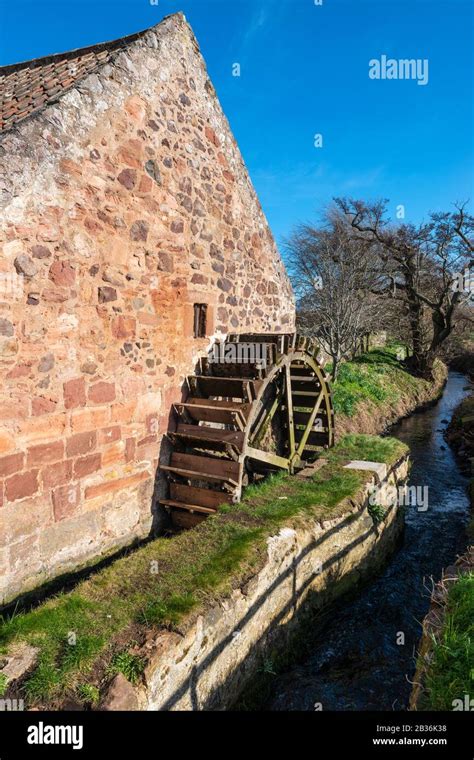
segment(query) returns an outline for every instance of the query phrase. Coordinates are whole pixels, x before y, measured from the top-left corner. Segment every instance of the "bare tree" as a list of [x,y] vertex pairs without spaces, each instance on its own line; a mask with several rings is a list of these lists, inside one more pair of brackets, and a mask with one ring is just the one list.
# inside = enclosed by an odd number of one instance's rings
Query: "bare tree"
[[354,239],[351,229],[341,217],[329,212],[321,229],[308,225],[302,225],[296,229],[286,246],[289,257],[289,265],[298,299],[298,316],[300,329],[317,338],[332,360],[332,380],[336,379],[341,360],[352,358],[357,350],[362,337],[373,329],[377,307],[371,290],[375,289],[379,276],[379,260],[371,251],[371,245]]
[[356,238],[362,242],[377,244],[377,251],[385,270],[385,278],[380,292],[400,301],[408,316],[412,341],[413,355],[411,359],[413,370],[421,376],[431,377],[435,358],[441,346],[451,333],[455,324],[455,316],[459,306],[469,301],[471,292],[464,290],[460,282],[461,274],[469,262],[473,248],[469,236],[473,228],[473,218],[465,212],[465,205],[457,206],[455,213],[432,214],[428,223],[417,226],[405,224],[397,226],[390,225],[386,217],[387,200],[369,204],[354,199],[336,199],[337,206],[345,215],[356,234]]

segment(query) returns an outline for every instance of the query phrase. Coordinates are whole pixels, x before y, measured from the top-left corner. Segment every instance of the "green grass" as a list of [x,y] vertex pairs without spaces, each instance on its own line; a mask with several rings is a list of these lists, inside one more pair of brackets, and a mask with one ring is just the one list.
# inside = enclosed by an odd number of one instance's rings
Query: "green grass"
[[382,349],[374,350],[340,366],[338,376],[333,388],[333,395],[335,411],[349,417],[354,417],[361,402],[371,402],[379,406],[393,404],[403,398],[410,398],[422,390],[428,389],[429,385],[427,381],[414,377],[405,370],[402,363],[396,359],[397,346]]
[[95,686],[91,684],[85,683],[79,685],[77,689],[77,694],[81,702],[95,707],[99,704],[100,700],[100,690]]
[[39,663],[24,685],[28,706],[38,703],[53,703],[72,690],[76,695],[81,683],[88,681],[97,659],[133,679],[133,655],[116,642],[119,636],[126,641],[128,628],[134,627],[129,639],[137,638],[137,630],[145,632],[148,627],[178,627],[190,613],[196,614],[224,597],[251,577],[264,561],[267,538],[285,525],[305,523],[309,518],[324,519],[346,514],[351,507],[349,497],[354,497],[367,477],[363,472],[343,469],[350,459],[363,459],[394,464],[406,451],[406,447],[395,439],[361,435],[348,435],[327,454],[328,464],[307,481],[280,474],[268,479],[260,485],[248,488],[240,505],[228,505],[194,529],[169,539],[159,538],[128,556],[123,557],[76,586],[73,591],[60,594],[34,609],[3,620],[0,626],[0,653],[14,642],[24,641],[39,648]]
[[434,639],[431,662],[425,678],[425,694],[423,704],[423,709],[440,710],[453,710],[453,700],[458,699],[464,700],[465,695],[474,698],[474,572],[460,577],[449,591],[443,628],[439,636]]
[[382,505],[378,504],[369,504],[368,509],[369,513],[371,516],[375,525],[380,524],[384,519],[386,514],[386,510]]
[[119,673],[123,674],[132,684],[138,683],[145,669],[145,662],[143,658],[125,651],[115,654],[108,669],[109,674],[115,675]]

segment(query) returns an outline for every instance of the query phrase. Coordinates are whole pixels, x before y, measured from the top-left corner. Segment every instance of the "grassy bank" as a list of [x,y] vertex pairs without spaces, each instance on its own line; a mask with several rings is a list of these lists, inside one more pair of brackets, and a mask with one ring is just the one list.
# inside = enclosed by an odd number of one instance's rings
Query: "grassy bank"
[[435,379],[434,383],[413,376],[404,369],[403,363],[396,359],[397,347],[391,347],[372,351],[340,366],[338,378],[333,388],[334,405],[337,417],[336,430],[338,436],[354,432],[376,434],[421,406],[436,400],[442,392],[447,374],[446,366],[438,361],[435,365]]
[[405,452],[407,447],[392,438],[381,439],[363,435],[349,435],[328,454],[328,464],[307,481],[279,474],[259,486],[249,488],[241,504],[226,507],[195,529],[169,539],[157,539],[134,553],[115,562],[69,592],[61,594],[29,612],[5,619],[0,627],[0,655],[23,641],[39,649],[38,665],[21,686],[27,705],[46,704],[53,706],[67,695],[91,703],[97,688],[118,672],[138,678],[143,665],[137,652],[149,633],[163,627],[181,629],[199,613],[244,583],[257,571],[264,561],[267,538],[284,526],[306,523],[309,518],[324,520],[345,514],[352,508],[349,499],[357,494],[366,478],[363,473],[343,468],[350,459],[363,459],[394,464]]
[[[447,595],[443,625],[441,631],[433,636],[433,640],[430,657],[430,663],[424,676],[424,691],[419,708],[429,710],[452,710],[456,705],[455,700],[460,700],[463,706],[466,694],[470,700],[473,694],[474,660],[474,571],[461,576],[452,586]],[[470,709],[464,706],[460,709]]]
[[[471,709],[465,706],[466,695],[469,702],[472,697],[474,674],[474,558],[471,549],[458,561],[460,568],[458,579],[447,587],[441,581],[434,606],[435,615],[428,616],[425,620],[425,631],[422,641],[415,688],[413,698],[417,709],[436,710]],[[454,412],[446,434],[447,440],[456,452],[468,474],[473,474],[474,450],[474,395],[463,400]],[[474,540],[474,520],[472,517],[467,529],[469,538]],[[471,504],[474,503],[474,478],[470,482]]]

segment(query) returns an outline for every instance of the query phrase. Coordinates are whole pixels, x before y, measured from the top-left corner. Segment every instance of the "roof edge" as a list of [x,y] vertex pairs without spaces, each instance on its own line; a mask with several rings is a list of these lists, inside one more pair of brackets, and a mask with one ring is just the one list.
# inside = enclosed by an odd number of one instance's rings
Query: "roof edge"
[[17,63],[0,66],[0,76],[7,75],[28,67],[34,68],[35,66],[44,65],[59,59],[64,60],[76,57],[80,54],[86,54],[93,51],[95,52],[107,49],[111,49],[125,47],[139,39],[151,31],[158,28],[165,22],[172,18],[179,18],[186,22],[186,17],[182,11],[179,11],[162,18],[158,23],[137,32],[116,39],[90,45],[58,53],[50,54],[36,58],[23,61]]

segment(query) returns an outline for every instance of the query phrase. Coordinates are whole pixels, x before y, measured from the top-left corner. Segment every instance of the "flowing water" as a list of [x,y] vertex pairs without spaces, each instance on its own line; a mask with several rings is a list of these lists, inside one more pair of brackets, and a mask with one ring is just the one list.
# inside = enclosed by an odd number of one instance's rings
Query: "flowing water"
[[[407,506],[405,533],[402,546],[384,570],[351,601],[342,602],[334,608],[326,626],[315,635],[310,657],[275,679],[272,695],[264,706],[266,710],[315,710],[319,704],[326,710],[402,710],[407,708],[415,666],[415,654],[421,633],[421,622],[428,609],[431,578],[439,579],[443,567],[449,566],[466,547],[465,527],[469,517],[469,502],[466,490],[467,480],[462,474],[451,450],[444,440],[443,433],[455,408],[468,393],[466,376],[451,371],[443,397],[436,406],[404,420],[391,429],[390,434],[409,445],[412,465],[408,486],[428,486],[429,505],[427,511],[419,511],[417,506]],[[405,636],[404,646],[398,643],[400,632]]]

